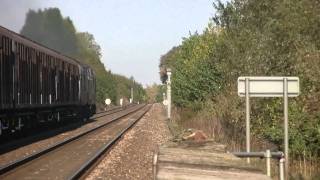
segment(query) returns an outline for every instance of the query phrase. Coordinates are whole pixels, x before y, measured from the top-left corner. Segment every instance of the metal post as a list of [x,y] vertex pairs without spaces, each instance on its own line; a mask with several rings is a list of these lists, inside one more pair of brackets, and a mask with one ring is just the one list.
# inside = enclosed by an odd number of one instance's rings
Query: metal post
[[288,82],[287,78],[284,78],[284,89],[283,87],[284,93],[284,142],[285,152],[284,150],[285,158],[285,178],[288,179],[289,169],[289,152],[288,135]]
[[167,95],[168,105],[168,109],[167,113],[168,119],[171,119],[171,69],[168,68],[167,71],[167,77],[168,75],[167,84]]
[[158,153],[156,153],[155,155],[154,153],[153,164],[153,176],[154,178],[152,179],[156,180],[157,172],[157,165],[158,157]]
[[279,161],[279,176],[280,176],[279,178],[280,180],[284,180],[284,165],[283,165],[285,161],[284,157],[283,159],[282,157]]
[[232,154],[238,157],[243,158],[266,158],[267,174],[270,178],[271,176],[271,158],[274,158],[279,160],[279,172],[280,180],[282,180],[284,179],[280,177],[283,177],[284,171],[284,167],[283,163],[285,162],[284,157],[284,156],[283,152],[271,152],[270,150],[266,150],[266,152],[232,152]]
[[266,157],[265,155],[266,159],[267,172],[267,176],[271,177],[271,153],[269,149],[267,149],[266,152]]
[[[247,78],[246,77],[245,82],[246,104],[246,151],[249,152],[250,152],[250,106],[249,89],[249,79]],[[250,158],[247,158],[247,163],[250,163]]]
[[133,88],[131,88],[131,101],[133,104]]

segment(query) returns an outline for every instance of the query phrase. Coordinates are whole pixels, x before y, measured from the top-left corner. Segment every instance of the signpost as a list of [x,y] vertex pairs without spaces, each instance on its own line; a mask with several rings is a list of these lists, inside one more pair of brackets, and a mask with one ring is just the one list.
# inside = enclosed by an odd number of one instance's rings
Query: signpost
[[[247,78],[249,85],[248,89],[250,98],[251,97],[284,97],[284,88],[287,87],[287,91],[288,97],[297,97],[299,94],[299,78],[297,77],[239,77],[238,80],[238,95],[241,97],[245,97],[246,93],[246,88],[245,83]],[[283,85],[285,84],[285,79],[287,79],[287,86]]]
[[247,152],[250,152],[250,108],[249,97],[284,97],[284,131],[285,163],[285,168],[286,178],[288,178],[289,165],[289,161],[288,130],[288,97],[297,97],[300,91],[299,82],[299,77],[238,77],[238,95],[241,97],[246,97],[246,148]]

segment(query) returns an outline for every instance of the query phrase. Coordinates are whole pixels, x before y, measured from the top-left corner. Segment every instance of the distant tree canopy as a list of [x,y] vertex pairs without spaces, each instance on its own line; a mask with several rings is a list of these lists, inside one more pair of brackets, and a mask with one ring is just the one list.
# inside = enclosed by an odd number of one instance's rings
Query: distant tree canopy
[[33,40],[58,51],[69,56],[73,56],[77,55],[79,48],[78,50],[77,36],[75,28],[72,21],[69,17],[63,18],[58,8],[49,8],[51,9],[40,10],[36,11],[30,10],[27,14],[25,23],[20,33]]
[[117,84],[117,91],[119,95],[119,98],[123,98],[125,100],[129,100],[131,96],[131,88],[133,88],[133,97],[134,101],[146,101],[147,99],[145,90],[142,85],[136,82],[133,77],[128,78],[124,76],[120,75],[114,75],[116,82],[122,82]]
[[165,93],[164,95],[166,89],[165,86],[156,84],[154,84],[149,86],[148,86],[145,88],[147,96],[147,99],[149,103],[154,103],[158,102],[162,103],[163,99],[164,101],[164,97]]
[[[320,74],[320,21],[319,14],[320,4],[318,0],[294,0],[286,1],[272,0],[268,1],[246,0],[235,0],[224,4],[220,1],[214,2],[215,14],[202,34],[195,33],[184,39],[181,45],[173,48],[166,54],[161,57],[160,61],[161,81],[166,81],[165,69],[169,67],[173,70],[172,81],[173,102],[179,107],[189,107],[197,109],[206,109],[206,104],[209,100],[214,105],[212,111],[218,119],[229,126],[226,130],[236,129],[232,132],[241,132],[244,128],[244,100],[237,96],[237,77],[242,76],[300,76],[301,95],[297,98],[290,99],[289,121],[290,125],[290,146],[292,155],[301,155],[304,151],[314,155],[320,156]],[[252,130],[255,135],[267,139],[282,148],[283,137],[282,120],[282,99],[254,99],[252,107]],[[235,138],[239,134],[233,134]]]
[[20,33],[25,36],[35,41],[61,53],[79,60],[83,63],[87,64],[93,68],[96,74],[97,82],[97,102],[102,104],[106,98],[110,98],[114,104],[119,104],[118,98],[130,98],[130,89],[132,85],[137,91],[134,91],[135,99],[137,101],[143,101],[145,97],[145,92],[141,84],[134,82],[133,78],[130,79],[126,77],[111,73],[111,71],[106,71],[104,65],[101,61],[101,48],[95,40],[93,35],[87,32],[77,32],[72,20],[68,17],[64,18],[61,14],[59,8],[50,8],[36,11],[30,9],[27,14],[25,23]]

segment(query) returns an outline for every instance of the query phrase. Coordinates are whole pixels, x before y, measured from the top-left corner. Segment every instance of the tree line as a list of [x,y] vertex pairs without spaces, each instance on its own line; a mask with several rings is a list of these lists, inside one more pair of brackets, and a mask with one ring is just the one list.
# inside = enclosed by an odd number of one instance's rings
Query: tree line
[[[207,121],[220,120],[226,135],[236,137],[243,133],[245,128],[244,99],[237,96],[237,77],[242,76],[299,76],[301,96],[289,100],[289,139],[291,156],[299,157],[306,154],[315,157],[320,157],[320,21],[319,14],[320,4],[318,0],[271,0],[267,1],[247,0],[235,0],[227,3],[216,1],[213,5],[215,13],[202,33],[190,33],[189,37],[184,38],[181,45],[174,47],[160,58],[160,78],[164,84],[167,78],[165,71],[169,66],[172,70],[172,84],[173,102],[177,108],[189,108],[195,112],[208,111],[212,113],[215,118],[208,118]],[[281,98],[252,99],[251,129],[253,135],[273,143],[281,150],[283,150],[283,103]]]
[[101,61],[101,48],[95,40],[93,35],[87,32],[77,32],[72,20],[68,17],[63,17],[59,9],[57,8],[49,8],[42,10],[40,9],[36,11],[31,10],[27,13],[25,23],[21,30],[21,34],[35,41],[61,53],[79,60],[83,63],[87,64],[93,68],[96,74],[97,95],[96,98],[98,104],[103,104],[106,98],[110,98],[114,104],[119,104],[119,99],[122,98],[126,101],[130,98],[130,89],[134,87],[134,99],[137,101],[142,101],[146,99],[145,92],[141,84],[135,81],[133,77],[129,78],[121,75],[115,74],[105,69],[104,65]]

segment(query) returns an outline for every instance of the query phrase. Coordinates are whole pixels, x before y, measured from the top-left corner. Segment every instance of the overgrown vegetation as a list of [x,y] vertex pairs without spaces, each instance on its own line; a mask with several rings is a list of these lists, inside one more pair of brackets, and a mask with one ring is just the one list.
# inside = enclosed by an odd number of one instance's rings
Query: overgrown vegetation
[[134,101],[142,101],[146,99],[144,90],[141,84],[134,81],[133,77],[129,78],[124,76],[111,73],[111,71],[107,71],[101,61],[101,49],[95,40],[93,35],[87,32],[77,32],[72,20],[68,17],[64,18],[61,14],[59,8],[50,8],[36,11],[30,10],[27,14],[26,21],[21,31],[21,34],[35,41],[61,53],[79,60],[83,63],[90,65],[95,70],[97,81],[97,102],[102,104],[106,98],[110,98],[114,104],[119,104],[118,99],[123,98],[127,101],[130,97],[130,90],[132,86],[134,89]]
[[[176,107],[191,109],[199,114],[196,119],[206,119],[207,123],[220,125],[223,133],[218,130],[216,136],[224,135],[241,143],[245,137],[238,134],[244,134],[245,119],[244,114],[244,99],[237,96],[237,77],[242,76],[298,76],[300,80],[301,94],[298,98],[290,98],[289,103],[289,117],[290,155],[297,158],[302,157],[319,158],[320,154],[320,42],[320,3],[316,0],[292,0],[288,1],[280,0],[261,1],[251,0],[235,0],[224,4],[219,1],[213,4],[216,12],[208,24],[207,28],[201,34],[195,33],[184,39],[181,45],[173,48],[160,58],[161,81],[166,81],[165,69],[169,67],[173,69],[172,82],[173,101]],[[272,142],[282,151],[283,137],[283,108],[282,99],[269,99],[252,99],[252,110],[251,119],[253,136]],[[202,117],[203,112],[210,112],[211,116]],[[204,123],[204,129],[209,126]]]
[[148,86],[145,88],[148,99],[147,99],[149,103],[162,103],[165,98],[165,86],[156,84],[151,84],[153,85]]

